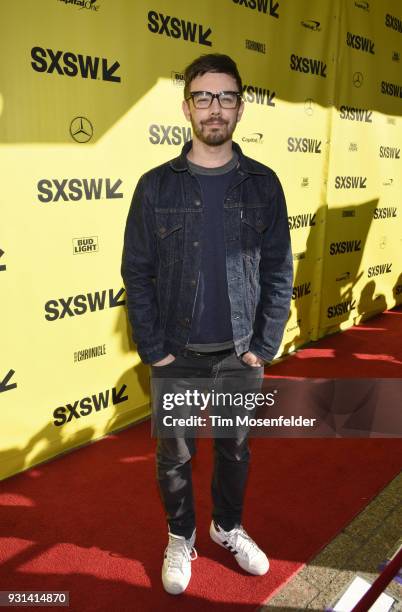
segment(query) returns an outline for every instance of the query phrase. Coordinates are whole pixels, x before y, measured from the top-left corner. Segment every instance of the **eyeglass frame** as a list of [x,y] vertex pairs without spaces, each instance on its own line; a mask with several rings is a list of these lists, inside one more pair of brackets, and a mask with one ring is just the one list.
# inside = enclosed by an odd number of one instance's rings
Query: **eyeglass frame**
[[[201,90],[199,91],[190,92],[190,94],[185,100],[187,101],[192,99],[195,108],[199,110],[205,110],[211,107],[212,104],[215,97],[218,101],[220,107],[226,110],[232,110],[238,107],[238,103],[233,107],[223,107],[219,98],[223,94],[235,94],[240,102],[243,101],[242,94],[237,91],[221,91],[217,93],[210,92],[210,91]],[[195,105],[193,97],[196,94],[203,94],[201,93],[208,94],[211,96],[210,104],[206,107],[200,108]]]

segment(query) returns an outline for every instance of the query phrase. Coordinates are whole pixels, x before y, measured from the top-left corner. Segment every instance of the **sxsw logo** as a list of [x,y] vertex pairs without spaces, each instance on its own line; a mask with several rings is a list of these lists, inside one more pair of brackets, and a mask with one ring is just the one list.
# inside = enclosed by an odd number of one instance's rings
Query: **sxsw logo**
[[279,15],[277,11],[279,7],[279,3],[274,0],[233,0],[233,2],[239,6],[243,6],[250,9],[254,10],[258,10],[258,12],[266,14],[268,13],[271,16],[275,18],[279,18]]
[[397,208],[395,207],[376,207],[373,214],[373,219],[376,220],[381,219],[396,218],[397,216]]
[[45,203],[63,201],[63,202],[84,200],[115,199],[123,198],[123,194],[118,190],[122,182],[121,178],[116,180],[99,178],[83,179],[76,178],[70,179],[41,179],[37,184],[38,193],[37,196],[39,201]]
[[[6,269],[6,264],[0,264],[0,271],[5,271]],[[3,251],[0,247],[0,258],[5,254],[4,249]]]
[[375,54],[374,47],[374,43],[371,39],[367,38],[347,32],[346,41],[348,46],[355,49],[370,53],[371,54]]
[[385,26],[389,28],[391,28],[399,32],[400,33],[402,33],[402,23],[401,19],[398,18],[387,13],[385,16]]
[[34,70],[38,72],[46,72],[50,74],[54,73],[71,77],[80,76],[85,79],[89,78],[95,80],[100,79],[111,82],[121,82],[121,77],[115,74],[120,66],[119,61],[115,61],[110,66],[106,58],[94,57],[88,55],[76,54],[72,52],[55,51],[51,49],[46,49],[36,46],[31,49],[31,54],[32,60],[31,65]]
[[336,176],[335,181],[335,189],[364,189],[368,186],[366,184],[367,180],[367,177],[357,176]]
[[110,404],[115,405],[124,402],[128,400],[128,396],[123,394],[128,387],[124,383],[118,391],[116,387],[76,400],[63,406],[58,407],[53,411],[54,425],[59,427],[75,419],[88,416],[92,413],[96,413],[108,408]]
[[260,104],[275,107],[275,103],[274,100],[275,96],[275,92],[268,89],[263,88],[253,85],[245,84],[242,89],[242,93],[245,101],[252,103]]
[[401,148],[380,146],[379,153],[379,157],[381,158],[394,159],[400,159],[400,149]]
[[381,85],[381,93],[385,95],[402,98],[402,86],[388,82],[382,80]]
[[350,240],[348,241],[332,242],[329,249],[329,253],[331,256],[348,253],[361,251],[361,240]]
[[340,108],[340,112],[339,114],[340,118],[345,120],[363,122],[372,123],[372,111],[359,108],[342,105]]
[[116,292],[112,289],[97,291],[90,293],[71,296],[67,298],[51,299],[45,303],[45,319],[49,321],[54,321],[58,319],[62,319],[67,315],[71,317],[84,314],[88,311],[93,312],[107,308],[117,307],[125,304],[125,300],[120,300],[125,290],[122,288]]
[[293,287],[292,296],[291,300],[296,300],[306,296],[307,295],[311,294],[311,282],[307,282],[309,283],[303,283],[299,285]]
[[322,141],[317,139],[307,138],[289,137],[287,141],[288,144],[287,149],[290,152],[313,153],[320,154]]
[[300,56],[293,54],[290,57],[290,69],[295,71],[299,71],[303,73],[309,73],[320,76],[326,79],[327,75],[327,65],[320,60],[314,59],[307,57]]
[[392,271],[392,262],[389,263],[381,264],[369,267],[368,270],[367,274],[368,278],[375,276],[391,273]]
[[191,128],[186,126],[185,127],[181,126],[162,125],[152,124],[149,128],[149,141],[153,144],[159,144],[178,145],[183,144],[191,140]]
[[306,213],[292,216],[288,216],[288,221],[289,229],[292,230],[307,227],[311,227],[316,225],[316,213]]
[[98,243],[98,236],[93,236],[91,237],[73,238],[73,254],[80,254],[92,252],[95,252],[99,250]]
[[331,319],[332,318],[337,317],[352,311],[356,309],[356,300],[346,300],[348,301],[341,302],[334,305],[329,306],[327,310],[327,318]]
[[151,33],[158,34],[163,34],[168,37],[179,39],[207,46],[212,46],[212,42],[209,38],[212,32],[210,27],[204,28],[204,26],[190,21],[186,21],[177,17],[173,17],[151,10],[148,13],[148,28]]
[[5,374],[0,374],[0,393],[8,391],[17,387],[17,383],[15,382],[10,382],[15,373],[15,370],[11,369]]

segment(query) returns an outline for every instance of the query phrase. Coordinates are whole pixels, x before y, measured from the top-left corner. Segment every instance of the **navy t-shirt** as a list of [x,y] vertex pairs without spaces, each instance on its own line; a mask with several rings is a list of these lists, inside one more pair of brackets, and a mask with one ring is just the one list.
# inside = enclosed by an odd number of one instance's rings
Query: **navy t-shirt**
[[226,256],[224,234],[224,199],[228,188],[233,178],[238,161],[237,153],[226,165],[216,168],[207,168],[194,164],[188,160],[189,168],[197,177],[201,186],[203,205],[203,222],[201,250],[201,266],[189,340],[187,346],[193,350],[206,351],[217,350],[233,346],[233,334],[231,322],[231,312],[228,291],[226,268]]

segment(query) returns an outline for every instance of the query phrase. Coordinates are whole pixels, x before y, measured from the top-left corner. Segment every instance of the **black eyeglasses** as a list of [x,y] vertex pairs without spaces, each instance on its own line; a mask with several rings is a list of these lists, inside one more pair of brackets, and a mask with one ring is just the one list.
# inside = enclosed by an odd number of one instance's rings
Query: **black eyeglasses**
[[196,109],[205,109],[210,107],[214,98],[218,99],[219,103],[222,108],[231,109],[236,108],[240,99],[242,98],[241,93],[233,91],[222,91],[218,93],[214,93],[206,91],[196,91],[190,93],[186,100],[192,99]]

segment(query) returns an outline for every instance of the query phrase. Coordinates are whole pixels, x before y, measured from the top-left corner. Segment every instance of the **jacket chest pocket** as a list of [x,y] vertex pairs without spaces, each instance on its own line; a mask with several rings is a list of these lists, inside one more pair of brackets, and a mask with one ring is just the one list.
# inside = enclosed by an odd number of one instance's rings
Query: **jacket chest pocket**
[[183,248],[184,222],[183,213],[178,213],[156,212],[156,231],[157,247],[160,263],[162,267],[170,266],[183,259]]
[[264,234],[269,224],[268,221],[268,211],[267,207],[257,207],[255,208],[246,208],[241,210],[241,240],[242,252],[249,257],[259,257],[262,242]]

